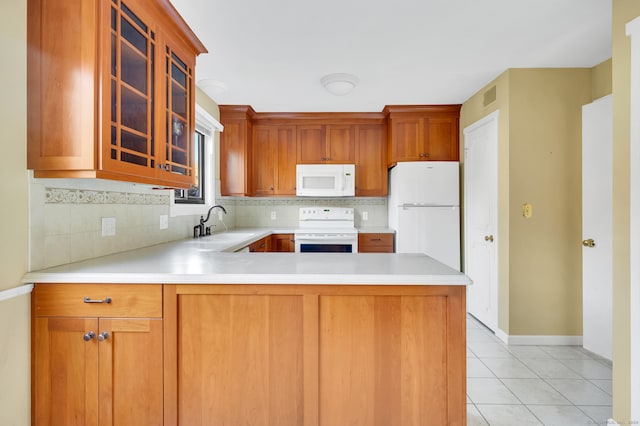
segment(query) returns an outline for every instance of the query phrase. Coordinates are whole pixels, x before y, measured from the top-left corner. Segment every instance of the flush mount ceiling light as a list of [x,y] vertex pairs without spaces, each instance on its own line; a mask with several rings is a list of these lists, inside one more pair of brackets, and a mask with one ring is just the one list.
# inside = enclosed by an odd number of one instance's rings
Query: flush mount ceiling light
[[321,84],[325,87],[326,90],[335,95],[340,96],[346,95],[352,91],[358,83],[359,81],[357,77],[351,74],[341,73],[337,73],[324,76],[321,80]]
[[203,79],[198,82],[198,86],[210,97],[214,98],[228,90],[228,86],[224,83],[220,81],[213,79]]

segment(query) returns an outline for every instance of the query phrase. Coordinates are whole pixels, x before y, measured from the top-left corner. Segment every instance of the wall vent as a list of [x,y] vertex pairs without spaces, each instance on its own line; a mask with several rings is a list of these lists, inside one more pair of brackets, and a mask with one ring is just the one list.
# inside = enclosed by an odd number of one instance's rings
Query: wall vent
[[487,90],[484,94],[483,99],[483,103],[484,107],[488,106],[496,100],[496,86],[494,86]]

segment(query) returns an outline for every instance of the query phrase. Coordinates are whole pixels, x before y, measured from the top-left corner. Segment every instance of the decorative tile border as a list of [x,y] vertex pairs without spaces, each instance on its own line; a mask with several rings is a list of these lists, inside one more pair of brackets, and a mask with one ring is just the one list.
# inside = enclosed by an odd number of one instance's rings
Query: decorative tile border
[[45,188],[45,204],[126,204],[149,205],[168,205],[170,200],[169,195],[155,194],[130,193],[126,192],[106,191],[83,190],[52,188]]
[[[346,207],[361,205],[386,205],[386,198],[346,198],[338,199],[308,198],[272,199],[261,199],[243,198],[241,199],[234,199],[233,202],[236,206],[323,206]],[[223,199],[222,202],[227,202],[231,200]]]

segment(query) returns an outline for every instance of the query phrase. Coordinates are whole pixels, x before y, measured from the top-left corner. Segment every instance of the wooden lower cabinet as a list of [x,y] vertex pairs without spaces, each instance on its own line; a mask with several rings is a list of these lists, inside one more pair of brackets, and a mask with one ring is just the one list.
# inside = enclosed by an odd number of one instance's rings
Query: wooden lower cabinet
[[295,252],[295,245],[294,234],[271,234],[271,252]]
[[466,425],[465,286],[329,286],[295,285],[177,285],[165,287],[166,351],[175,342],[175,352],[167,354],[166,379],[178,389],[165,399],[166,424],[195,425],[302,425],[307,426],[372,425]]
[[390,233],[358,233],[358,253],[394,253],[394,234]]
[[[69,286],[89,291],[94,288],[99,289],[100,285],[37,284],[33,300],[32,387],[32,425],[65,425],[163,425],[163,322],[161,318],[131,318],[139,315],[137,305],[140,301],[157,300],[156,312],[162,313],[162,286],[136,286],[123,285],[119,287],[138,290],[139,297],[133,292],[130,305],[114,294],[110,304],[85,304],[81,296],[74,304],[65,304],[69,299],[65,293]],[[114,311],[127,310],[130,318],[75,317],[88,306],[99,312],[115,307]],[[60,314],[55,316],[37,315],[54,311]],[[154,287],[151,295],[148,287]]]

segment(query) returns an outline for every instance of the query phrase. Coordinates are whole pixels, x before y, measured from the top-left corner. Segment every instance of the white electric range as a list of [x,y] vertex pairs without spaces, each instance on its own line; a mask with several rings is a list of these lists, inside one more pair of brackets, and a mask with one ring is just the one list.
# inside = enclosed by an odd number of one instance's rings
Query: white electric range
[[327,252],[358,253],[358,233],[354,225],[354,209],[341,207],[301,207],[299,211],[299,227],[295,232],[295,253],[314,252]]

